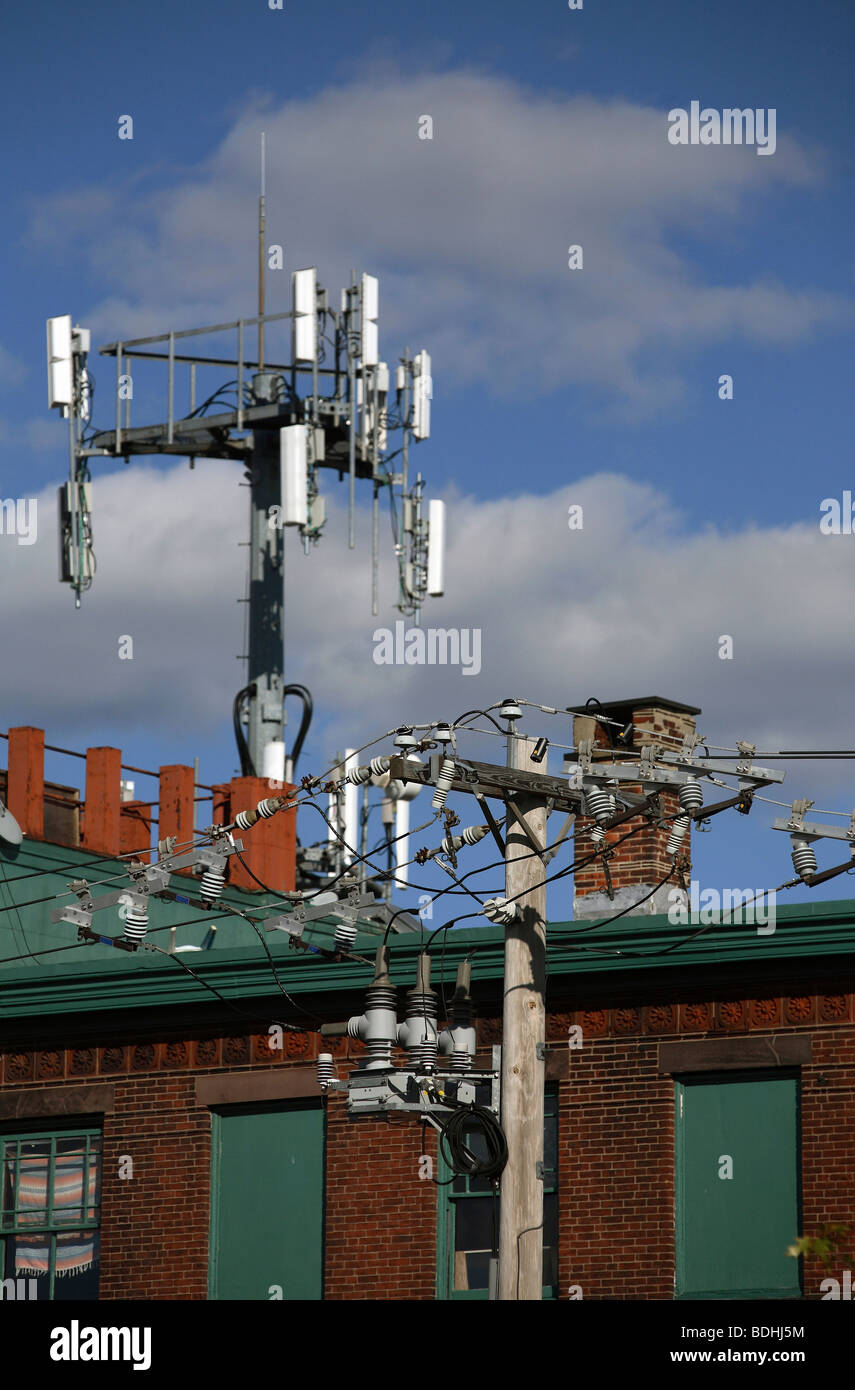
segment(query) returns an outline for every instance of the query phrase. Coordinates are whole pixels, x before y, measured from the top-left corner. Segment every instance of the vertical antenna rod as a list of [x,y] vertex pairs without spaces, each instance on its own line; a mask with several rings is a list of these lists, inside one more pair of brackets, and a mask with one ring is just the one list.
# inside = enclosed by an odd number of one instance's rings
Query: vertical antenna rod
[[266,203],[265,150],[266,132],[261,132],[260,186],[259,209],[258,272],[258,311],[259,315],[258,336],[258,371],[262,372],[264,365],[264,329],[263,318],[265,311],[265,245]]
[[[347,321],[348,367],[348,385],[349,433],[348,446],[349,468],[348,533],[349,549],[355,549],[355,476],[356,404],[356,355],[357,349],[354,329],[357,294],[355,269],[351,268],[351,282],[347,300],[348,308]],[[363,373],[362,383],[364,408],[365,379]]]

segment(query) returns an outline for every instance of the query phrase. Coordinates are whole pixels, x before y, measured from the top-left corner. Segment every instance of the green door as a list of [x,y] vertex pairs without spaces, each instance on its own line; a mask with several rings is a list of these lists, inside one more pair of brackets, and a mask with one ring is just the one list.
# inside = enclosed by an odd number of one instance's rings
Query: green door
[[322,1296],[323,1204],[324,1154],[323,1113],[320,1105],[297,1103],[265,1107],[230,1107],[212,1116],[212,1161],[210,1298],[225,1300],[320,1300]]
[[796,1078],[763,1075],[749,1077],[688,1080],[676,1083],[676,1298],[800,1298],[800,1262],[784,1253],[799,1233],[798,1098]]

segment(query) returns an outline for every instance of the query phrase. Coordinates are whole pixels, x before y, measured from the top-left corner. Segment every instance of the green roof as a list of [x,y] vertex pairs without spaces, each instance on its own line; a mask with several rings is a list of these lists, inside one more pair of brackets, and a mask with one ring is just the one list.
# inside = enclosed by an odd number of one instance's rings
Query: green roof
[[[201,980],[229,999],[268,999],[278,993],[271,966],[257,933],[241,916],[151,899],[148,941],[167,949],[174,925],[176,946],[202,946],[213,923],[218,928],[209,949],[168,957],[144,947],[132,953],[101,944],[77,944],[77,928],[71,923],[51,923],[50,914],[59,904],[77,901],[67,893],[69,879],[87,877],[94,896],[128,884],[122,862],[111,859],[93,864],[89,853],[27,840],[14,859],[0,848],[0,1019],[207,1004],[215,998]],[[689,970],[780,973],[790,962],[814,967],[819,960],[855,956],[855,901],[822,902],[777,907],[774,933],[765,935],[752,925],[714,925],[700,935],[698,926],[674,926],[665,915],[626,917],[598,928],[589,920],[548,924],[550,988],[560,976],[575,987],[603,977],[656,973],[685,981]],[[287,932],[264,931],[267,946],[290,994],[362,991],[372,976],[367,964],[351,960],[333,962],[321,955],[294,947]],[[459,960],[471,952],[473,982],[499,980],[503,970],[503,929],[489,924],[475,929],[455,929],[435,939],[433,982],[451,983]],[[422,939],[420,932],[392,937],[391,973],[396,985],[412,984]],[[226,887],[220,902],[252,914],[275,900],[275,896]],[[330,948],[336,922],[327,919],[307,925],[302,939],[310,946]],[[354,950],[370,961],[382,937],[382,928],[363,922]],[[94,914],[92,926],[106,935],[118,935],[121,924],[115,908]],[[174,892],[197,895],[196,880],[176,875],[170,880]],[[437,924],[427,923],[424,940]],[[201,978],[194,980],[182,962]]]

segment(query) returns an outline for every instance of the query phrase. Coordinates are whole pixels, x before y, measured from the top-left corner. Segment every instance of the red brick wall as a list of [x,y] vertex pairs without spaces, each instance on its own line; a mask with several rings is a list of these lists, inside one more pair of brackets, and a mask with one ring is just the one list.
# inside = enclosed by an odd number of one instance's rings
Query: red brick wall
[[[194,1106],[194,1076],[170,1077],[156,1075],[119,1081],[115,1090],[115,1113],[104,1117],[100,1299],[203,1299],[207,1298],[210,1152],[210,1111]],[[133,1162],[133,1179],[119,1178],[120,1158],[128,1154]]]
[[[670,1299],[674,1279],[673,1079],[658,1072],[659,1043],[742,1036],[811,1034],[814,1060],[802,1068],[802,1182],[805,1231],[813,1233],[821,1222],[855,1223],[855,993],[846,992],[842,980],[754,998],[739,994],[636,997],[619,1005],[552,1001],[548,1018],[549,1073],[565,1077],[559,1084],[559,1274],[561,1297],[578,1284],[585,1299]],[[106,1299],[203,1299],[207,1296],[210,1150],[210,1110],[195,1104],[195,1077],[265,1072],[309,1062],[317,1056],[317,1035],[285,1033],[283,1052],[271,1051],[266,1035],[224,1035],[121,1044],[107,1038],[81,1045],[34,1050],[7,1044],[0,1056],[0,1099],[8,1089],[33,1092],[108,1081],[115,1087],[115,1113],[105,1115],[101,1298]],[[409,1119],[348,1121],[343,1095],[328,1095],[325,1296],[331,1300],[434,1300],[437,1187],[418,1178],[423,1126]],[[840,1257],[827,1272],[814,1261],[806,1269],[806,1296],[820,1297],[820,1280],[855,1264]],[[363,1049],[347,1039],[334,1040],[340,1074]],[[501,1040],[497,1018],[480,1019],[480,1047]],[[582,1048],[566,1048],[571,1024],[583,1028]],[[123,1153],[135,1162],[132,1182],[118,1177]],[[425,1150],[437,1164],[435,1132],[428,1126]]]
[[649,1040],[604,1040],[571,1053],[571,1081],[559,1087],[559,1294],[567,1299],[571,1285],[580,1287],[583,1299],[670,1299],[673,1295],[674,1235],[673,1080],[657,1075],[657,1044]]
[[[37,1050],[6,1045],[0,1055],[0,1099],[6,1090],[54,1091],[68,1084],[111,1082],[114,1088],[114,1111],[103,1116],[101,1299],[207,1299],[210,1205],[211,1111],[194,1100],[196,1077],[266,1071],[305,1063],[317,1056],[317,1035],[286,1032],[281,1050],[271,1049],[266,1034],[242,1036],[230,1032],[221,1036],[175,1038],[121,1045],[107,1038],[82,1046],[57,1046]],[[124,1154],[133,1160],[133,1178],[120,1178],[120,1160]],[[53,1119],[47,1114],[39,1123],[49,1130]],[[97,1119],[96,1115],[82,1115],[81,1124]]]
[[330,1094],[328,1100],[326,1238],[326,1298],[333,1300],[433,1300],[436,1295],[436,1254],[437,1188],[431,1181],[419,1179],[419,1157],[423,1152],[431,1156],[436,1177],[437,1153],[436,1132],[428,1124],[424,1149],[422,1145],[422,1124],[399,1116],[384,1119],[348,1120],[344,1093]]
[[802,1179],[804,1231],[814,1234],[820,1223],[842,1223],[854,1231],[848,1243],[849,1257],[836,1257],[827,1271],[817,1260],[805,1261],[805,1292],[812,1297],[820,1296],[820,1282],[830,1275],[840,1280],[842,1269],[851,1269],[855,1284],[855,1117],[855,1026],[843,1025],[816,1029],[812,1065],[803,1069],[802,1088]]
[[[740,1036],[786,1038],[807,1032],[812,1037],[813,1061],[800,1067],[803,1231],[814,1235],[821,1222],[843,1223],[853,1231],[848,1248],[855,1257],[855,1189],[850,1178],[855,1170],[855,994],[833,992],[842,982],[818,992],[750,997],[735,995],[705,1000],[693,995],[685,999],[549,1012],[549,1045],[563,1047],[571,1024],[582,1028],[582,1047],[568,1050],[569,1080],[559,1086],[559,1275],[562,1297],[568,1297],[571,1284],[581,1286],[584,1299],[671,1299],[674,1285],[674,1077],[658,1073],[658,1044]],[[821,1280],[855,1268],[855,1258],[837,1256],[826,1270],[815,1260],[805,1262],[804,1294],[818,1299]],[[494,1041],[499,1031],[496,1021],[481,1025]]]

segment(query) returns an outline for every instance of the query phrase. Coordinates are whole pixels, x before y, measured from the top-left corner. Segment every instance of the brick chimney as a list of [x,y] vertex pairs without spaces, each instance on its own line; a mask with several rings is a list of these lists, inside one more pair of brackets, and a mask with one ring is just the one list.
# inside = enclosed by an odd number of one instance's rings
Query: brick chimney
[[[159,798],[153,802],[123,799],[121,750],[109,747],[87,748],[85,798],[81,800],[77,789],[44,780],[45,741],[42,729],[19,726],[8,731],[8,771],[0,770],[0,796],[20,825],[26,839],[86,850],[109,858],[132,852],[145,862],[150,862],[149,843],[153,818],[157,823],[157,839],[176,836],[179,854],[195,837],[195,784],[193,767],[182,765],[163,765],[158,772]],[[276,893],[293,890],[296,880],[296,811],[289,810],[260,821],[243,835],[243,862],[234,855],[229,859],[227,881],[252,892],[261,891],[259,881]],[[253,809],[261,799],[290,793],[292,788],[260,778],[236,778],[213,789],[212,819],[215,824],[228,824],[238,811]],[[192,868],[177,871],[192,878]]]
[[[636,817],[607,832],[603,847],[613,845],[630,831],[645,826],[616,849],[608,864],[614,898],[609,898],[601,861],[593,861],[574,875],[574,919],[608,916],[638,902],[637,915],[667,912],[671,900],[668,895],[678,884],[675,879],[662,886],[644,902],[639,902],[666,876],[673,860],[665,854],[671,824],[662,830]],[[695,716],[702,712],[698,708],[656,696],[603,703],[596,710],[619,726],[600,724],[586,707],[573,707],[573,745],[592,738],[596,746],[608,747],[613,739],[617,748],[637,751],[643,746],[661,741],[666,748],[677,752],[683,739],[695,732]],[[594,822],[579,817],[575,824],[575,858],[585,857],[593,848],[587,832]],[[661,799],[663,814],[669,815],[680,810],[676,792],[662,792]],[[681,852],[689,858],[691,826],[681,842]],[[628,723],[636,726],[626,740],[617,741],[617,735]],[[637,784],[624,784],[624,790],[642,794],[643,788]]]

